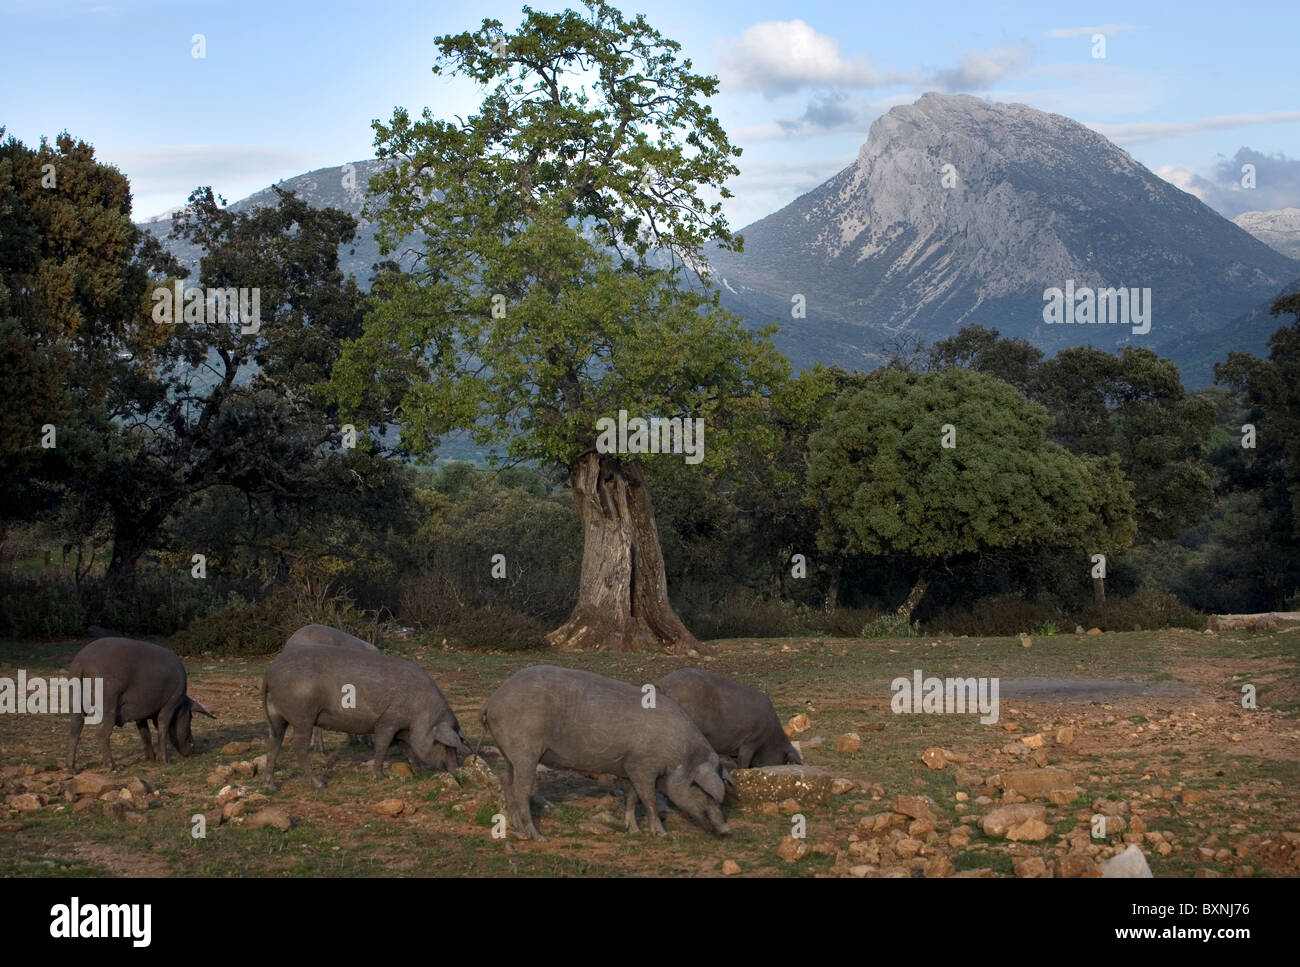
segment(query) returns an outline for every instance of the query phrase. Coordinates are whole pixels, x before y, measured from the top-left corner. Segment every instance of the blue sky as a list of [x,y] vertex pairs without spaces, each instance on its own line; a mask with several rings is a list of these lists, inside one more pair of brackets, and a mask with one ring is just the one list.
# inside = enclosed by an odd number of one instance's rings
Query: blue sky
[[[974,6],[963,2],[895,4],[713,0],[709,3],[641,0],[620,5],[680,43],[696,69],[722,78],[714,109],[744,154],[728,213],[735,228],[772,212],[852,162],[875,117],[930,90],[968,93],[1060,113],[1097,128],[1148,167],[1226,213],[1300,206],[1300,86],[1294,70],[1300,3],[1010,3]],[[447,115],[473,110],[477,92],[462,81],[432,76],[434,36],[473,28],[490,15],[512,29],[521,21],[520,2],[295,2],[227,0],[51,0],[35,3],[0,0],[5,67],[0,92],[0,124],[29,145],[66,128],[131,177],[139,219],[181,204],[195,185],[208,184],[232,201],[305,170],[373,157],[372,119],[388,119],[396,105]],[[1257,164],[1257,189],[1240,189],[1240,164]],[[203,34],[206,57],[192,57],[193,34]],[[532,4],[539,9],[581,8],[578,1]],[[1097,32],[1106,36],[1105,58],[1092,56]]]

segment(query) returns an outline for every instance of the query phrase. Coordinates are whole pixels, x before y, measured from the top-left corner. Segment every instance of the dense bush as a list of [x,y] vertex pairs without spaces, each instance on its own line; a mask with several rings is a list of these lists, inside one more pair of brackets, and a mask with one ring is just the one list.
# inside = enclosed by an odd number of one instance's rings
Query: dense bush
[[1093,603],[1084,608],[1079,617],[1079,623],[1088,628],[1097,627],[1105,631],[1133,631],[1175,627],[1198,628],[1205,627],[1205,615],[1186,605],[1170,592],[1154,589],[1142,589],[1125,598],[1111,597],[1101,604]]

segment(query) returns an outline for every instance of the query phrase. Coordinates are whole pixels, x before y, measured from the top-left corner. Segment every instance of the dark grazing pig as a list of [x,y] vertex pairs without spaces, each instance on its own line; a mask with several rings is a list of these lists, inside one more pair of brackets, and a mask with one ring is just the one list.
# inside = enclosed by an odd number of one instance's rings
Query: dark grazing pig
[[708,671],[688,667],[669,674],[656,683],[659,693],[668,695],[687,712],[717,753],[734,758],[739,768],[803,763],[801,758],[783,731],[782,725],[770,699],[763,691]]
[[[285,651],[304,645],[331,645],[354,651],[371,652],[379,652],[377,647],[357,637],[335,628],[319,624],[309,624],[300,628],[291,635],[284,646]],[[323,730],[315,728],[312,735],[312,748],[324,755]],[[361,736],[349,735],[349,741],[353,744],[361,744],[363,740]]]
[[652,833],[666,835],[656,810],[656,786],[703,828],[722,836],[731,833],[720,808],[725,792],[717,755],[680,706],[670,698],[658,694],[652,708],[643,707],[643,692],[637,687],[589,672],[544,665],[526,668],[512,676],[487,699],[480,716],[506,761],[502,786],[508,823],[521,836],[543,841],[532,820],[529,804],[538,765],[617,775],[629,779],[626,815],[627,831],[638,832],[634,811],[639,800],[645,803]]
[[[174,652],[152,643],[117,637],[93,640],[75,656],[68,669],[73,678],[103,679],[103,704],[100,737],[103,766],[114,770],[109,738],[114,728],[127,722],[136,722],[148,761],[156,759],[147,722],[152,721],[159,732],[158,744],[163,763],[168,762],[167,739],[182,756],[190,756],[195,752],[191,724],[193,712],[215,718],[211,712],[187,695],[187,675],[183,662]],[[85,717],[82,711],[72,711],[66,768],[75,772],[75,755]]]
[[266,767],[267,783],[272,784],[277,755],[288,725],[294,726],[293,748],[305,777],[317,788],[325,785],[312,771],[308,753],[313,726],[359,735],[374,734],[373,776],[379,779],[388,747],[396,740],[402,747],[413,769],[455,769],[470,752],[458,721],[436,684],[426,671],[415,664],[380,652],[360,652],[328,645],[303,644],[284,651],[266,668],[261,695],[271,732]]

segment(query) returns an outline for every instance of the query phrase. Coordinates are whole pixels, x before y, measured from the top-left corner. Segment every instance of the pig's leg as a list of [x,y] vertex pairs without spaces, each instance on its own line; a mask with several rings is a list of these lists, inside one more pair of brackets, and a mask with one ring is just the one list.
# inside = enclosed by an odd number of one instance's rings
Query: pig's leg
[[533,754],[521,758],[517,764],[512,763],[510,781],[506,794],[508,807],[513,806],[516,816],[516,829],[520,835],[541,842],[547,841],[537,829],[532,819],[530,805],[530,795],[535,784],[537,764],[540,756]]
[[658,814],[655,795],[657,774],[652,770],[628,768],[630,784],[635,788],[635,794],[645,804],[652,834],[659,836],[667,836]]
[[325,782],[314,774],[310,760],[310,746],[312,730],[312,723],[308,721],[300,724],[295,724],[293,742],[294,753],[305,778],[314,787],[318,789],[325,787]]
[[106,709],[103,720],[100,724],[99,734],[101,751],[101,763],[104,768],[113,772],[116,768],[111,751],[110,739],[116,723],[116,696],[112,706],[114,711],[111,716]]
[[173,723],[179,709],[179,701],[164,706],[160,711],[157,720],[159,735],[159,745],[163,764],[167,764],[169,760],[167,751],[168,739],[172,732]]
[[136,720],[136,725],[140,735],[144,749],[145,757],[147,761],[155,761],[156,758],[149,729],[149,724],[147,719]]
[[268,710],[269,738],[266,765],[266,772],[265,783],[268,788],[275,789],[274,772],[277,757],[288,726],[288,720]]
[[636,809],[639,802],[639,798],[630,780],[623,782],[626,806],[625,815],[625,824],[627,833],[640,833],[639,827],[636,821]]
[[68,742],[67,763],[67,771],[75,774],[75,756],[80,736],[84,726],[84,714],[80,711],[73,711],[70,715],[70,730]]
[[758,750],[757,744],[752,744],[746,743],[739,747],[737,759],[737,767],[743,769],[747,769],[751,767]]
[[382,726],[374,732],[375,740],[374,757],[372,761],[372,778],[379,779],[383,778],[383,766],[386,756],[397,730],[387,726]]
[[311,747],[324,756],[323,739],[323,730],[316,726],[313,730]]

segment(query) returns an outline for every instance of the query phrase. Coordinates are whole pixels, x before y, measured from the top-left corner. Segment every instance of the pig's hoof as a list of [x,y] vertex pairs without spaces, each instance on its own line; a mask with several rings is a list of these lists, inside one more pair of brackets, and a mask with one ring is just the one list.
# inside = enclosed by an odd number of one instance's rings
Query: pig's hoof
[[728,824],[723,824],[717,828],[717,834],[721,836],[729,836],[732,832]]
[[326,782],[319,778],[313,778],[312,783],[313,787],[317,789],[324,789],[326,786]]
[[665,829],[661,827],[656,829],[652,829],[652,835],[659,837],[665,837],[668,835]]

